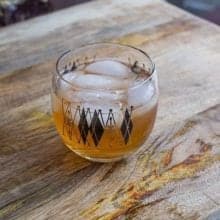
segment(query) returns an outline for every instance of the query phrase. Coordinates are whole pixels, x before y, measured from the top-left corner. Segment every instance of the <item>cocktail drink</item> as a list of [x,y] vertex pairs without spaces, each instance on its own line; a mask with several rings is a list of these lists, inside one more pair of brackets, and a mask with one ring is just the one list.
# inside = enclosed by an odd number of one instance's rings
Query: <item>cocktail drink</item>
[[148,55],[142,51],[132,47],[114,44],[102,43],[104,44],[95,44],[82,47],[73,51],[69,51],[63,54],[57,61],[57,70],[53,77],[52,102],[52,108],[54,120],[58,131],[65,145],[77,154],[85,158],[95,161],[106,162],[118,160],[127,156],[133,152],[145,142],[153,127],[157,111],[158,93],[157,77],[154,65]]

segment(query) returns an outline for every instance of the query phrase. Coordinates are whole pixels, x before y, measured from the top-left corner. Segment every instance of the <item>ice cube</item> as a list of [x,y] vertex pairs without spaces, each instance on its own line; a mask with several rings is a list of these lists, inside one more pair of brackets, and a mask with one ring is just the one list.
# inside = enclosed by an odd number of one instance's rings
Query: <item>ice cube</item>
[[70,99],[72,95],[71,96],[72,92],[72,83],[73,83],[76,76],[82,73],[75,71],[73,72],[69,72],[63,75],[62,78],[59,78],[57,83],[58,89],[58,95],[61,97],[63,97],[67,99],[68,101]]
[[63,78],[67,81],[71,83],[74,82],[75,78],[79,75],[82,75],[84,73],[81,71],[73,71],[69,72],[63,75]]
[[65,74],[61,77],[63,77],[63,79],[59,79],[59,89],[64,92],[70,89],[71,89],[72,85],[70,84],[73,84],[76,77],[79,75],[84,74],[80,71],[76,71],[72,72],[69,72]]
[[119,62],[111,60],[101,60],[103,61],[98,61],[88,65],[85,69],[86,72],[91,73],[95,73],[101,75],[111,76],[119,78],[128,78],[133,75],[129,67]]
[[150,101],[154,94],[155,88],[154,90],[154,85],[150,83],[144,83],[144,84],[137,86],[129,90],[128,95],[128,101],[129,105],[137,107],[138,106],[145,105]]
[[82,88],[94,89],[97,88],[97,89],[102,88],[111,88],[111,85],[116,83],[117,85],[117,80],[115,83],[115,80],[111,78],[101,76],[92,74],[82,74],[84,75],[80,75],[75,79],[74,84],[75,85]]
[[83,74],[78,74],[78,75],[74,77],[71,83],[73,86],[84,89],[110,90],[113,89],[122,89],[128,87],[128,86],[131,82],[131,80],[129,79],[125,79],[122,81],[110,76],[106,76],[93,74],[89,74],[81,73]]

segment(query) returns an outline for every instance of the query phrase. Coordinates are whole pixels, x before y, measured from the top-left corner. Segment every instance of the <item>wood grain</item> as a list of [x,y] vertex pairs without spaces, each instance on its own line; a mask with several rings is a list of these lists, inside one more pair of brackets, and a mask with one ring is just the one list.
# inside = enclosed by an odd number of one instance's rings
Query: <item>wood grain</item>
[[[138,152],[126,160],[117,163],[104,165],[91,163],[78,157],[67,149],[63,147],[56,133],[51,117],[45,113],[35,110],[32,104],[22,111],[17,110],[15,114],[7,112],[7,122],[4,126],[4,130],[1,134],[1,175],[0,196],[0,215],[2,219],[24,218],[29,219],[63,219],[64,215],[66,219],[114,219],[120,216],[131,218],[141,217],[143,213],[147,216],[154,216],[154,219],[169,219],[173,216],[191,219],[199,219],[218,209],[220,198],[219,184],[220,178],[220,106],[216,106],[178,125],[172,126],[161,133],[153,135],[144,147]],[[17,121],[16,128],[13,121]],[[160,213],[156,211],[159,207]]]
[[[0,110],[1,114],[0,127],[0,219],[157,219],[208,219],[220,216],[220,105],[220,65],[220,31],[219,27],[199,19],[159,0],[134,1],[100,0],[61,11],[0,30]],[[155,62],[159,76],[160,92],[159,112],[154,130],[150,138],[139,151],[126,160],[112,164],[96,164],[82,159],[63,146],[57,133],[50,112],[50,88],[51,74],[55,68],[55,57],[64,50],[84,44],[103,40],[134,45],[148,52]]]

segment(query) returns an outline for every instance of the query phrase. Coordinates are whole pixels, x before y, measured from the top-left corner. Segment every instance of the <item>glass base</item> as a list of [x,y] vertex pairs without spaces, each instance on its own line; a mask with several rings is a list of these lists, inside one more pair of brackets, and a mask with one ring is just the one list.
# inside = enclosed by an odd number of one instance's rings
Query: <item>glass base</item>
[[119,161],[124,159],[128,157],[131,153],[121,156],[117,157],[109,158],[102,157],[104,158],[98,157],[99,158],[94,157],[86,156],[77,151],[72,149],[70,145],[69,147],[69,145],[64,143],[67,147],[77,155],[90,161],[94,162],[107,163]]

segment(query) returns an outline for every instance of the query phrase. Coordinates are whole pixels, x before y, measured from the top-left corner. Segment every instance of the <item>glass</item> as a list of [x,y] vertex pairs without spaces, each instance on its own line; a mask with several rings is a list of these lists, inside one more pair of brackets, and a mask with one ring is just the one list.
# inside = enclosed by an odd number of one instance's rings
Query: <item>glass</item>
[[146,53],[134,47],[110,43],[99,43],[89,45],[73,50],[68,51],[61,55],[58,60],[56,66],[56,71],[53,75],[52,86],[52,108],[54,120],[59,134],[63,140],[64,144],[77,154],[92,161],[107,162],[115,161],[126,157],[140,147],[146,140],[150,134],[153,127],[157,111],[158,95],[158,85],[155,67],[150,58]]

